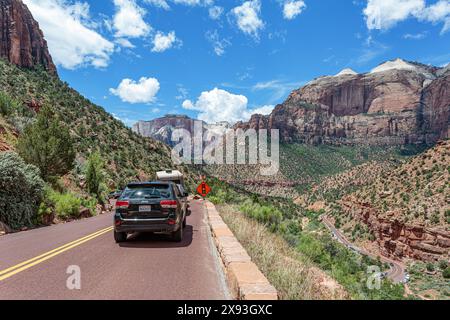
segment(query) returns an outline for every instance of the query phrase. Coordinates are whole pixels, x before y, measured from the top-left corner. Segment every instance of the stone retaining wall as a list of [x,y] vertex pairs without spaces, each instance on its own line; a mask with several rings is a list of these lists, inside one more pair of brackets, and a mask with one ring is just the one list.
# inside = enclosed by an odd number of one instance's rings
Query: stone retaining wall
[[269,282],[256,265],[252,262],[250,257],[220,216],[215,207],[211,202],[206,201],[205,204],[208,219],[214,241],[221,258],[224,271],[229,288],[235,299],[242,300],[278,300],[278,294],[275,288]]

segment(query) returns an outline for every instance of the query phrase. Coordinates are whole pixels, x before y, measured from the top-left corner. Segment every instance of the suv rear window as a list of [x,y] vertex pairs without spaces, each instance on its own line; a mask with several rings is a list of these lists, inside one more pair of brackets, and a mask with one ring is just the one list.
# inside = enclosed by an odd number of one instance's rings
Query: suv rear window
[[168,185],[145,185],[143,186],[131,186],[127,187],[122,195],[121,199],[158,199],[160,198],[167,199],[171,197],[170,186]]

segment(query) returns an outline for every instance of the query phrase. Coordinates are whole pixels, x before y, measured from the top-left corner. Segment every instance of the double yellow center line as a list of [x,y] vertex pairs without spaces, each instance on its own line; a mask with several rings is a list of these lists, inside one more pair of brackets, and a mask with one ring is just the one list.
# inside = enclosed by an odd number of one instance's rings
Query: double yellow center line
[[54,257],[60,254],[78,246],[113,230],[113,227],[109,227],[104,229],[103,229],[79,239],[71,242],[47,252],[28,260],[11,267],[7,269],[0,271],[0,282],[30,268]]

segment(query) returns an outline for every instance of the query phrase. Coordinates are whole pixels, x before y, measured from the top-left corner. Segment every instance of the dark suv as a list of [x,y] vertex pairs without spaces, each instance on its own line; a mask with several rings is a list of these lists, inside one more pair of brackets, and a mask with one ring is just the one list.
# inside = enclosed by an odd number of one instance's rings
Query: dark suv
[[181,242],[183,238],[183,231],[186,224],[186,207],[182,201],[187,195],[181,193],[178,187],[172,182],[148,182],[144,183],[135,183],[129,184],[117,201],[114,219],[114,238],[117,243],[126,241],[128,233],[142,232],[169,233],[174,241]]

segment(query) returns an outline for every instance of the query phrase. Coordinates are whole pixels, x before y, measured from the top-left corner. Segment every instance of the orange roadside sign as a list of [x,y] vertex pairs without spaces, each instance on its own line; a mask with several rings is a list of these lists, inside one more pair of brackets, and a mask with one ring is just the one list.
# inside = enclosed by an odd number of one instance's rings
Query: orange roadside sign
[[204,197],[205,197],[211,192],[211,188],[209,186],[206,182],[202,182],[198,187],[197,189],[197,193]]

